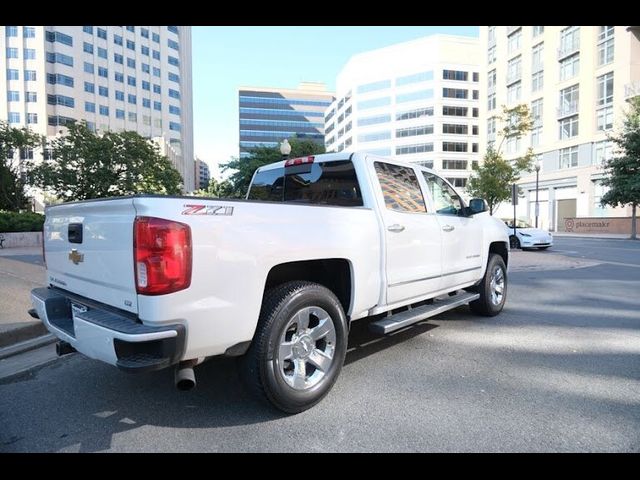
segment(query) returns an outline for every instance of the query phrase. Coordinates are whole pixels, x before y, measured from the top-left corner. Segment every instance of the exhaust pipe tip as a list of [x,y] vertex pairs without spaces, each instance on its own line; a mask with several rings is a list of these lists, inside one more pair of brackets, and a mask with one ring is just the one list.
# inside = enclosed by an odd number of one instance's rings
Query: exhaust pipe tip
[[196,385],[195,373],[192,367],[186,367],[180,368],[180,367],[176,370],[175,379],[175,385],[178,390],[183,391],[187,391],[193,389]]
[[67,342],[63,341],[58,341],[56,344],[56,353],[59,357],[60,356],[66,355],[71,353],[76,352],[76,350],[72,345]]

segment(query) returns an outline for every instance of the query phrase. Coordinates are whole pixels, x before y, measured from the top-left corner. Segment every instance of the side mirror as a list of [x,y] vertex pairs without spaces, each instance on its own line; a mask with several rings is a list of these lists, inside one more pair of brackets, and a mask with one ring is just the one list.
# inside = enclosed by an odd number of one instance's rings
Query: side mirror
[[476,198],[472,198],[469,203],[468,212],[469,216],[484,212],[488,210],[487,204],[484,199]]

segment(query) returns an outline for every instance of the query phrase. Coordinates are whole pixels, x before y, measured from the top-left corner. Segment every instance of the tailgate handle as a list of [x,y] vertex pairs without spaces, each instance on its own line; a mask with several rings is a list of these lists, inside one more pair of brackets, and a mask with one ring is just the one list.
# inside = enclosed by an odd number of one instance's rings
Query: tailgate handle
[[71,243],[82,243],[83,237],[83,227],[82,223],[70,223],[68,226],[68,241]]

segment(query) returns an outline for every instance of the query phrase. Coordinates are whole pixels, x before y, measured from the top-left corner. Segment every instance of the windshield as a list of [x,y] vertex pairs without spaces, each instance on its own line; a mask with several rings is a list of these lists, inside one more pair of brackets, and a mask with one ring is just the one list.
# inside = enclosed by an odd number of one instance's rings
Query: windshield
[[[529,223],[523,220],[517,219],[516,222],[516,228],[533,228]],[[513,219],[503,219],[504,223],[510,228],[513,228]]]

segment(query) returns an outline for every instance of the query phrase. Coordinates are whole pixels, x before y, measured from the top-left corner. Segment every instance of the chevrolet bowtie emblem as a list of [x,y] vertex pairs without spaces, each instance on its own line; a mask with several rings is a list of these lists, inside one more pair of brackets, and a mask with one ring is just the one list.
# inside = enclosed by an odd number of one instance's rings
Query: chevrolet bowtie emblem
[[69,260],[73,262],[74,264],[78,265],[79,263],[84,261],[84,254],[79,253],[76,249],[72,249],[68,256]]

